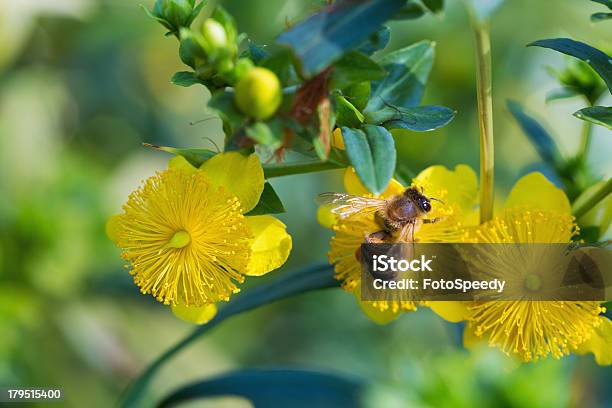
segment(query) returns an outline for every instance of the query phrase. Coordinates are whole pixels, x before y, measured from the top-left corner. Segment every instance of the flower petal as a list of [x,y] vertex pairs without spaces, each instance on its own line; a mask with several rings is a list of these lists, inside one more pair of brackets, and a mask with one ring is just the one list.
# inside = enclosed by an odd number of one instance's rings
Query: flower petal
[[251,244],[252,253],[245,274],[253,276],[261,276],[283,265],[288,257],[292,247],[292,238],[286,231],[286,227],[281,221],[270,215],[262,215],[245,217],[254,237]]
[[202,306],[187,306],[182,303],[172,306],[172,311],[174,315],[181,319],[190,323],[201,325],[206,323],[210,321],[217,313],[217,309],[215,304],[210,304]]
[[118,236],[120,228],[120,223],[119,225],[121,214],[113,214],[107,221],[105,227],[105,231],[108,238],[115,244],[117,244],[119,240]]
[[482,337],[478,337],[475,333],[473,328],[468,324],[466,324],[464,330],[463,339],[463,343],[464,347],[469,349],[473,348],[484,341]]
[[324,204],[319,207],[317,211],[317,222],[324,227],[331,229],[333,228],[339,218],[337,214],[333,213],[332,210],[335,206],[332,204]]
[[571,214],[571,208],[570,203],[565,193],[548,181],[544,175],[538,172],[533,172],[519,179],[511,191],[505,203],[505,209],[521,207],[552,211],[562,214]]
[[[347,167],[344,174],[344,187],[346,192],[353,195],[364,196],[373,194],[362,184],[353,167]],[[386,190],[379,196],[385,198],[404,192],[405,187],[395,179],[392,178]]]
[[343,136],[340,128],[336,128],[332,133],[332,135],[331,146],[338,149],[343,150],[345,150],[345,145],[343,140]]
[[262,167],[258,157],[254,154],[245,156],[238,152],[227,152],[218,154],[208,160],[200,167],[207,176],[210,181],[216,185],[221,186],[233,194],[239,199],[241,206],[241,211],[245,213],[253,209],[257,204],[263,191],[264,185],[264,175]]
[[190,174],[196,171],[197,169],[186,160],[183,156],[177,155],[170,159],[168,163],[168,168],[176,169],[181,170],[189,174]]
[[595,360],[598,365],[612,365],[612,347],[610,346],[612,343],[612,321],[607,318],[602,316],[600,319],[600,323],[594,330],[594,332],[591,338],[585,342],[579,345],[576,351],[577,354],[585,354],[590,352],[594,354]]
[[469,311],[464,302],[456,301],[428,301],[425,305],[430,308],[437,314],[445,320],[450,322],[455,323],[462,321],[467,320],[469,316]]
[[368,301],[362,301],[360,294],[360,286],[358,285],[353,292],[360,307],[363,313],[372,321],[380,325],[384,325],[389,323],[395,319],[400,315],[401,311],[399,310],[392,310],[392,308],[389,308],[383,311],[380,310],[373,305],[374,302]]
[[479,200],[478,191],[478,183],[476,174],[472,168],[466,165],[458,164],[453,171],[441,165],[431,166],[423,170],[414,180],[414,184],[423,187],[427,196],[443,200],[445,204],[457,208],[461,213],[460,215],[465,225],[474,225],[478,223],[478,204]]

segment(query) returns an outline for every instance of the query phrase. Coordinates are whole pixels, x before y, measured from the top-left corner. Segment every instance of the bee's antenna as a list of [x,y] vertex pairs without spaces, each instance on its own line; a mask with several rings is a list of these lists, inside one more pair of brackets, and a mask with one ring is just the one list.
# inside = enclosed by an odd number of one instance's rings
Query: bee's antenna
[[445,202],[437,198],[433,197],[429,197],[429,200],[440,202],[440,203],[445,204]]
[[424,188],[425,187],[421,186],[421,193],[424,193]]

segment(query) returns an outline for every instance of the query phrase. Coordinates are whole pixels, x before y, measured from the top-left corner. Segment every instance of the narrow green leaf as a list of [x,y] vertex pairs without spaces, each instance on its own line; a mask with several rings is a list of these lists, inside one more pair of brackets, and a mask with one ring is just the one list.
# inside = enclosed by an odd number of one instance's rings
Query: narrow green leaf
[[382,26],[378,31],[370,35],[368,39],[360,45],[356,50],[367,55],[371,55],[380,50],[384,49],[387,45],[390,39],[390,28],[387,26]]
[[612,129],[612,107],[596,106],[584,108],[574,113],[574,116],[582,120],[583,120]]
[[344,126],[354,128],[359,128],[364,121],[364,117],[362,113],[351,104],[347,99],[340,95],[336,95],[335,99],[336,105],[336,125],[340,127]]
[[541,40],[528,44],[528,46],[537,46],[551,49],[582,60],[588,63],[600,76],[606,83],[612,94],[612,59],[605,53],[587,44],[567,38],[557,38],[555,39],[549,39]]
[[392,106],[386,106],[382,109],[378,111],[366,113],[365,118],[366,123],[383,125],[388,129],[405,129],[422,132],[434,130],[447,125],[456,116],[456,111],[446,107],[438,106],[425,106],[406,108],[397,107]]
[[244,215],[251,216],[256,215],[275,214],[284,213],[285,209],[279,197],[269,182],[264,183],[264,189],[258,203],[252,210]]
[[338,62],[334,64],[334,68],[332,74],[330,88],[335,89],[341,89],[360,82],[377,80],[385,77],[386,73],[382,67],[368,56],[359,52],[353,51],[344,55]]
[[422,0],[424,5],[433,13],[438,13],[442,11],[444,6],[444,0]]
[[279,300],[310,291],[339,286],[339,282],[333,278],[333,267],[327,263],[320,265],[313,265],[291,272],[281,274],[275,279],[260,285],[249,288],[234,297],[231,302],[221,309],[210,322],[197,328],[190,334],[168,349],[150,364],[126,391],[121,406],[125,408],[135,408],[143,406],[142,401],[147,392],[150,383],[159,369],[169,360],[186,347],[223,321],[233,316]]
[[534,118],[527,114],[519,103],[514,101],[508,101],[507,104],[509,110],[523,131],[532,143],[543,161],[555,168],[561,156],[554,140],[545,128]]
[[365,110],[370,112],[379,110],[388,104],[404,107],[415,106],[419,104],[433,64],[435,43],[428,41],[423,41],[405,48],[391,52],[379,60],[379,64],[389,73],[383,80],[373,82],[370,100]]
[[600,13],[595,13],[591,15],[590,20],[593,22],[599,22],[607,20],[612,19],[612,13],[608,13],[598,12]]
[[189,87],[195,84],[203,84],[203,82],[196,76],[194,72],[185,71],[181,71],[175,73],[171,79],[172,84],[185,87]]
[[567,87],[560,88],[554,89],[550,91],[546,94],[546,102],[550,102],[556,100],[571,98],[581,95],[580,91],[576,89]]
[[379,194],[385,190],[394,174],[396,159],[396,152],[393,138],[389,131],[383,127],[372,125],[366,125],[361,129],[342,127],[342,132],[347,154],[360,179],[366,188],[375,194]]
[[355,47],[368,38],[369,35],[377,31],[383,23],[392,17],[404,4],[406,0],[370,0],[368,1],[348,1],[336,6],[328,7],[287,31],[281,34],[277,39],[277,43],[288,45],[301,62],[302,74],[308,78],[312,77],[340,58],[346,51]]
[[147,143],[143,143],[143,146],[170,153],[175,155],[179,155],[184,157],[190,164],[197,168],[198,168],[206,161],[218,153],[207,149],[191,148],[178,148],[166,146],[161,146]]
[[160,408],[174,406],[181,403],[197,399],[224,396],[240,396],[250,401],[254,407],[288,407],[299,408],[322,407],[350,408],[363,406],[362,393],[365,384],[360,380],[342,375],[307,370],[265,368],[235,371],[213,378],[190,384],[175,391],[159,404]]

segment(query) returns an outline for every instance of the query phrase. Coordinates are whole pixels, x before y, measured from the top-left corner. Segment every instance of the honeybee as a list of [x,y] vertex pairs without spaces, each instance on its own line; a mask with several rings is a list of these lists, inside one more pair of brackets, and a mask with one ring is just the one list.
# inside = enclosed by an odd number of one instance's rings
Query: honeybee
[[443,202],[436,198],[425,196],[422,188],[409,187],[402,194],[398,194],[388,199],[376,198],[371,198],[341,193],[321,193],[316,201],[320,204],[331,204],[336,206],[331,211],[343,218],[357,213],[364,214],[374,213],[374,218],[380,230],[367,234],[365,238],[365,243],[414,243],[414,232],[418,223],[429,224],[440,221],[440,218],[427,219],[425,215],[431,211],[431,201]]

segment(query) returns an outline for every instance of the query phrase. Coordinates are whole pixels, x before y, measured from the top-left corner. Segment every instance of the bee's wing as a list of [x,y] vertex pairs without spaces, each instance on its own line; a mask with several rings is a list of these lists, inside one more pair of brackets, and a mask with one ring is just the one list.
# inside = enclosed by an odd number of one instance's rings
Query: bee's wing
[[343,218],[358,213],[367,214],[384,209],[387,201],[383,199],[374,198],[370,198],[342,193],[329,193],[321,193],[317,198],[317,203],[321,205],[330,204],[334,206],[331,211],[334,213],[339,215]]

